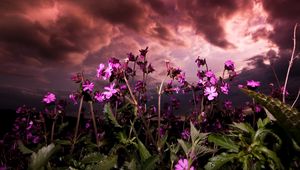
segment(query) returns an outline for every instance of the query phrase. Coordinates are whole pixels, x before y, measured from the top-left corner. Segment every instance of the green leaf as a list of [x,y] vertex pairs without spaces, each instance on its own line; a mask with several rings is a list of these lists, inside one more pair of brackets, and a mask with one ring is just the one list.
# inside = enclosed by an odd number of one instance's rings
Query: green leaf
[[115,127],[119,127],[120,128],[122,127],[117,121],[114,115],[113,114],[110,104],[111,103],[107,103],[106,105],[105,103],[104,110],[104,111],[106,119],[110,121]]
[[46,166],[50,158],[59,148],[59,146],[55,146],[53,143],[49,145],[41,148],[42,149],[39,149],[37,153],[32,153],[30,162],[29,167],[30,170],[39,170],[44,168],[44,166]]
[[137,145],[142,161],[148,160],[147,159],[152,156],[151,155],[150,153],[144,145],[139,139],[137,139],[138,145]]
[[239,150],[239,146],[235,144],[235,142],[230,139],[230,138],[223,135],[218,135],[212,134],[208,136],[208,141],[211,142],[212,142],[217,145],[221,147],[230,150],[228,151],[238,152]]
[[104,157],[101,153],[97,152],[95,152],[85,155],[81,161],[81,163],[86,164],[88,164],[100,162],[104,159]]
[[90,169],[97,170],[111,170],[117,163],[117,155],[114,155],[106,157],[103,159],[98,163],[94,165],[90,165]]
[[156,165],[157,161],[158,163],[159,157],[160,156],[157,155],[149,157],[146,161],[143,162],[142,167],[143,170],[152,170],[157,169]]
[[177,139],[178,142],[184,151],[187,156],[189,152],[189,150],[191,146],[190,147],[187,143],[186,145],[186,142],[181,139]]
[[71,145],[72,144],[71,141],[67,140],[61,140],[59,139],[54,142],[61,145]]
[[20,151],[24,154],[31,154],[35,152],[25,146],[22,142],[22,141],[19,140],[17,143],[18,143],[18,147]]
[[126,166],[128,170],[137,170],[136,160],[134,159],[133,159],[129,162],[125,162],[125,168]]
[[195,143],[195,141],[198,137],[199,136],[199,132],[195,127],[191,121],[190,124],[190,133],[191,135],[192,143]]
[[233,127],[243,131],[252,135],[254,135],[255,132],[253,128],[247,123],[235,123],[234,121],[233,125],[230,125]]
[[247,94],[255,100],[255,101],[263,106],[274,116],[277,121],[289,134],[295,138],[296,142],[300,143],[300,115],[298,111],[290,106],[284,103],[277,99],[265,95],[261,93],[258,93],[254,91],[248,89],[242,88],[241,90]]
[[284,169],[283,165],[282,165],[280,160],[277,156],[277,154],[273,151],[268,149],[267,147],[263,146],[258,146],[257,149],[263,152],[268,157],[272,160],[273,160],[278,170],[279,169]]
[[232,161],[239,156],[237,154],[233,154],[221,153],[222,154],[213,157],[209,159],[209,162],[205,165],[204,169],[207,170],[217,170],[219,169],[224,165],[230,161]]

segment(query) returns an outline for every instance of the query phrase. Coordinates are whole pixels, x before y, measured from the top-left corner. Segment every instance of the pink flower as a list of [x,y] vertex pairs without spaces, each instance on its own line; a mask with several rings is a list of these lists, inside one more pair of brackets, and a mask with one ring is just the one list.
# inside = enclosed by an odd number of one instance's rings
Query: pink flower
[[195,170],[194,169],[193,165],[192,167],[191,165],[190,169],[187,168],[189,168],[189,164],[187,159],[180,159],[176,165],[175,166],[175,170]]
[[216,91],[216,88],[213,86],[210,87],[206,87],[204,93],[205,96],[208,96],[208,100],[212,100],[219,95],[218,94]]
[[76,95],[72,93],[72,94],[69,95],[69,99],[72,100],[75,105],[77,104],[77,96]]
[[103,94],[107,100],[108,99],[111,98],[114,94],[118,92],[117,89],[114,89],[115,84],[113,82],[112,85],[111,83],[109,87],[105,87],[104,89],[108,91],[104,92],[103,93]]
[[224,83],[220,88],[222,93],[223,92],[224,94],[228,94],[229,90],[229,86],[228,83]]
[[232,70],[233,72],[234,68],[234,62],[231,60],[227,60],[225,63],[225,70]]
[[83,91],[88,91],[92,92],[94,87],[94,83],[93,83],[88,80],[87,79],[83,85],[82,84],[83,88]]
[[99,66],[97,70],[97,76],[98,78],[103,75],[104,71],[105,65],[101,63],[100,65],[99,63]]
[[185,129],[183,130],[185,131],[181,132],[181,138],[185,140],[188,140],[190,137],[190,133],[189,129]]
[[206,80],[202,79],[199,79],[198,84],[204,86],[206,84]]
[[258,81],[251,80],[247,81],[247,86],[251,88],[255,88],[260,86],[260,82]]
[[104,72],[105,74],[103,78],[105,80],[109,79],[111,77],[112,73],[113,69],[112,71],[111,64]]
[[210,80],[209,80],[212,85],[215,85],[217,82],[217,78],[213,75],[214,76],[210,77]]
[[56,96],[52,93],[48,92],[47,95],[44,96],[43,101],[44,102],[48,104],[55,101],[56,100]]
[[207,71],[205,74],[205,76],[209,78],[214,76],[214,73],[211,71]]
[[96,100],[101,103],[102,102],[105,100],[105,97],[102,93],[96,92],[95,97]]

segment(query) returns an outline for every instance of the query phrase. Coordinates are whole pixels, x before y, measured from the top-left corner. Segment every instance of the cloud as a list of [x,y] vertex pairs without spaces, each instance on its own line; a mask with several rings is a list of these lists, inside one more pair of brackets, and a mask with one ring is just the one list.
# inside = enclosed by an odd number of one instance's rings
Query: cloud
[[[281,0],[263,0],[262,3],[265,10],[268,14],[268,21],[272,24],[274,28],[273,32],[269,35],[270,40],[271,40],[275,43],[282,49],[291,49],[293,46],[292,35],[293,37],[293,30],[294,26],[296,23],[300,23],[300,1],[296,0],[283,1]],[[300,31],[297,32],[297,37],[300,37]],[[297,48],[299,49],[300,45],[298,44]]]
[[203,35],[206,40],[211,43],[219,47],[224,48],[233,48],[234,44],[230,43],[225,37],[224,26],[224,21],[234,15],[237,11],[242,10],[248,6],[248,9],[251,4],[249,1],[224,0],[222,1],[217,0],[211,1],[202,0],[198,1],[194,0],[192,1],[178,1],[178,5],[180,9],[186,14],[187,19],[191,21],[195,28],[197,34]]

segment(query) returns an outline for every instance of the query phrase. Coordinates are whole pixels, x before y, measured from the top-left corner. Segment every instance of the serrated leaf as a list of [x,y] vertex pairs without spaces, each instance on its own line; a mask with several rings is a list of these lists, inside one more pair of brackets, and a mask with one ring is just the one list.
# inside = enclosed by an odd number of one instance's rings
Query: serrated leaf
[[18,143],[18,149],[24,154],[31,154],[35,152],[25,146],[22,141],[19,140],[17,143]]
[[30,170],[40,170],[44,168],[44,166],[46,166],[51,156],[58,150],[59,146],[55,146],[52,142],[52,144],[45,146],[40,149],[39,149],[37,153],[32,153],[30,162],[29,167]]
[[239,146],[235,144],[235,142],[230,139],[230,138],[223,135],[218,135],[212,134],[208,136],[208,141],[211,142],[212,142],[217,145],[221,147],[230,150],[228,151],[238,152],[239,150]]
[[150,156],[151,158],[151,154],[150,153],[143,143],[138,139],[137,138],[138,145],[137,143],[138,150],[140,154],[140,156],[142,160],[143,161],[147,160]]
[[187,143],[186,145],[186,142],[181,139],[177,139],[178,142],[184,151],[186,155],[188,155],[190,147]]
[[255,101],[263,106],[274,116],[277,121],[289,134],[293,136],[298,143],[300,143],[300,115],[298,111],[290,106],[284,103],[279,100],[263,94],[262,93],[258,93],[254,91],[248,89],[242,88],[241,90],[245,93],[252,97]]
[[114,115],[113,114],[110,104],[111,103],[106,103],[108,104],[105,104],[104,108],[104,112],[106,119],[110,121],[110,123],[111,123],[116,127],[122,128],[120,127],[122,127],[117,121]]
[[247,123],[236,123],[234,122],[232,126],[233,127],[234,127],[243,131],[247,133],[251,133],[249,134],[254,135],[255,132],[253,128]]
[[276,166],[276,169],[284,169],[283,165],[282,165],[280,160],[277,156],[277,154],[273,151],[268,149],[267,147],[263,146],[258,146],[258,148],[257,149],[261,151],[268,157],[272,160],[273,160]]
[[137,170],[136,160],[134,159],[133,159],[129,162],[125,162],[125,166],[126,166],[128,170]]
[[207,170],[216,170],[221,169],[221,167],[230,161],[232,161],[236,158],[237,158],[238,155],[236,154],[232,154],[222,153],[222,154],[215,156],[209,159],[209,162],[205,165],[204,169]]
[[191,121],[190,124],[190,133],[191,135],[192,143],[195,143],[195,141],[198,137],[199,136],[199,132],[195,127]]
[[152,170],[157,169],[156,165],[157,161],[158,163],[159,157],[160,156],[157,155],[149,157],[146,161],[143,162],[142,167],[143,170]]

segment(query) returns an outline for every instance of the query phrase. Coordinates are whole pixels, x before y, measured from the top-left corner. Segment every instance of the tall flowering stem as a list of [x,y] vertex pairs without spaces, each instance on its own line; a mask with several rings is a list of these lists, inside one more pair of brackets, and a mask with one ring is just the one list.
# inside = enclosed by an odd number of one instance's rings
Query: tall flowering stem
[[54,115],[55,115],[54,119],[52,123],[51,134],[51,141],[53,141],[54,137],[55,126],[56,124],[57,116],[56,105],[54,108]]
[[93,109],[92,101],[89,101],[90,110],[91,114],[91,116],[93,123],[94,131],[97,144],[98,147],[99,142],[97,132],[97,127],[96,123],[95,116]]
[[294,57],[296,46],[296,33],[298,24],[296,23],[294,27],[294,30],[293,43],[294,44],[292,53],[291,58],[289,62],[289,64],[286,76],[285,81],[283,88],[283,92],[281,93],[283,93],[282,97],[283,95],[282,100],[284,104],[285,102],[286,89],[289,76],[290,71],[293,63]]
[[[160,130],[161,118],[161,96],[163,92],[162,93],[162,88],[165,81],[167,77],[167,75],[162,81],[160,85],[160,87],[158,93],[158,128],[156,129]],[[161,145],[160,138],[160,133],[156,133],[158,134],[158,140],[157,143],[158,141],[157,149],[159,153],[161,149],[160,146],[161,148],[160,143]]]
[[71,152],[72,154],[75,146],[76,141],[75,143],[76,139],[77,141],[77,136],[79,127],[80,119],[81,109],[82,111],[83,97],[84,97],[82,94],[80,101],[78,112],[77,117],[77,121],[75,130],[74,137],[71,149]]
[[[124,73],[124,79],[129,91],[132,101],[136,108],[137,106],[138,108],[138,105],[137,100],[136,100],[131,88],[131,87],[126,77],[125,72]],[[135,116],[137,116],[137,112],[135,112]]]

